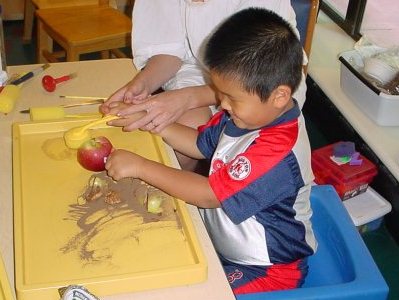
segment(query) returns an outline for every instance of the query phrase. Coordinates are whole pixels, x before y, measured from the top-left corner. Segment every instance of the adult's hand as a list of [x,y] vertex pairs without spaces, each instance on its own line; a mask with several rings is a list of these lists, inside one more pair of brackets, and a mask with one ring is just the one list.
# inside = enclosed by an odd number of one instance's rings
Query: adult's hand
[[117,102],[133,103],[133,102],[137,103],[147,98],[152,93],[173,77],[180,68],[182,64],[182,62],[180,58],[170,55],[155,55],[148,60],[146,65],[131,81],[111,95],[107,101],[100,107],[100,111],[104,114],[108,114],[113,107],[118,106]]
[[111,110],[116,107],[122,102],[127,103],[131,103],[134,101],[141,101],[148,97],[150,93],[146,85],[144,80],[141,80],[138,76],[134,78],[124,86],[111,95],[100,107],[100,112],[104,114],[109,114]]
[[131,131],[138,128],[156,133],[160,132],[168,125],[174,122],[178,122],[195,128],[200,124],[203,124],[210,118],[211,114],[208,106],[216,104],[215,93],[208,84],[203,86],[189,87],[176,90],[168,91],[149,97],[142,101],[133,100],[133,105],[121,107],[115,114],[125,118],[134,113],[141,111],[147,112],[146,116],[128,125],[126,119],[123,123],[119,120],[111,121],[110,124],[116,126],[122,126],[125,131]]
[[161,131],[168,125],[177,121],[186,111],[190,109],[190,97],[185,88],[176,90],[166,91],[149,97],[143,101],[140,102],[136,100],[133,101],[134,104],[119,111],[118,116],[125,117],[133,113],[140,111],[146,111],[147,113],[143,118],[124,127],[124,131],[130,131],[138,128],[151,131],[157,133]]

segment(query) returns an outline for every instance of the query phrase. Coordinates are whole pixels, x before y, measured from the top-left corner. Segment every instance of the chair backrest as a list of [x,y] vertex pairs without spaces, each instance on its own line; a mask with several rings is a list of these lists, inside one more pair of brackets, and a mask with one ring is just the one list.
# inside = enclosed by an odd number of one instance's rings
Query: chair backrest
[[31,0],[35,7],[35,8],[40,9],[52,8],[61,7],[82,6],[99,4],[100,5],[110,6],[116,8],[117,8],[117,5],[116,0],[56,0],[58,1],[50,0]]
[[302,44],[305,51],[308,57],[310,56],[312,42],[313,34],[317,19],[319,4],[319,0],[292,0],[291,4],[296,14],[297,27],[299,31]]

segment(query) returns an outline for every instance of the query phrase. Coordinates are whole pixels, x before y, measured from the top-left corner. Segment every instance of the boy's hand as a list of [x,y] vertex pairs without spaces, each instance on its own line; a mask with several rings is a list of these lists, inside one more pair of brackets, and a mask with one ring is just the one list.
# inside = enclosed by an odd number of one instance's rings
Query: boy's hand
[[136,178],[140,178],[140,171],[142,166],[146,159],[134,153],[125,150],[119,149],[115,149],[108,157],[105,166],[108,176],[112,177],[113,179],[117,181],[124,178],[131,177]]
[[[107,124],[111,126],[122,127],[124,128],[128,125],[133,124],[140,120],[147,115],[146,111],[139,111],[123,116],[119,119],[117,119],[107,122]],[[114,107],[109,110],[109,114],[119,116],[121,111],[132,105],[133,104],[128,104],[120,102],[118,103],[114,103]],[[137,129],[138,127],[134,128],[132,129]]]

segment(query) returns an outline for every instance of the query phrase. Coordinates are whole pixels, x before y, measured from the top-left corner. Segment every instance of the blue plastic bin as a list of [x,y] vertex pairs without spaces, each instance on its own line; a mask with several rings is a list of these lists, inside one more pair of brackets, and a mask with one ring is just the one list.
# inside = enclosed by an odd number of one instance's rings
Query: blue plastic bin
[[304,300],[312,299],[323,300],[336,299],[345,300],[350,299],[357,300],[378,300],[387,298],[389,289],[379,270],[336,192],[332,186],[323,185],[312,187],[311,198],[313,227],[318,241],[318,251],[309,258],[309,272],[303,287],[298,289],[282,291],[248,294],[236,296],[238,300],[262,300],[287,299]]

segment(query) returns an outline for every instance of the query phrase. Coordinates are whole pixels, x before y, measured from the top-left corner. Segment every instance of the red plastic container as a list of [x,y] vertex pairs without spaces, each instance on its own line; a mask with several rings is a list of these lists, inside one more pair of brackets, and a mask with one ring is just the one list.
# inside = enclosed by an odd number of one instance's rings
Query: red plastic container
[[377,169],[375,165],[361,154],[358,158],[363,160],[362,164],[358,166],[348,164],[338,165],[329,158],[333,156],[333,148],[335,144],[332,144],[313,151],[312,152],[312,167],[315,177],[315,182],[318,184],[329,184],[333,185],[341,199],[344,200],[348,199],[364,192],[367,190],[369,184],[377,174]]

